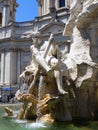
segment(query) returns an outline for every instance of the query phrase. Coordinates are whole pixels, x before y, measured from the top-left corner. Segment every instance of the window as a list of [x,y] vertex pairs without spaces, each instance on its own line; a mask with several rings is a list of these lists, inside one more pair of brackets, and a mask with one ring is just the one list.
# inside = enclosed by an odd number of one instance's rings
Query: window
[[64,7],[65,5],[65,0],[59,0],[59,7]]
[[2,24],[2,13],[0,13],[0,27]]

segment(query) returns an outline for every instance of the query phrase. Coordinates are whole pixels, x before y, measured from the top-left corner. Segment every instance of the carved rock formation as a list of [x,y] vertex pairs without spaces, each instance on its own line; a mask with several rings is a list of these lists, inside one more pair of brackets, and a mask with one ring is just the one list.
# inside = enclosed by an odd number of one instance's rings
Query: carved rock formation
[[5,107],[5,110],[8,116],[13,116],[14,114],[12,109],[8,107]]
[[[71,6],[71,14],[69,19],[66,24],[64,32],[65,35],[72,35],[73,40],[70,48],[70,52],[69,52],[67,60],[65,58],[65,63],[68,67],[69,71],[71,68],[71,70],[70,74],[72,79],[75,80],[77,88],[78,87],[80,87],[83,81],[92,77],[93,72],[93,68],[95,68],[97,67],[96,63],[94,63],[90,55],[90,45],[91,43],[88,32],[88,28],[94,19],[95,17],[95,20],[98,15],[98,2],[93,0],[91,4],[89,0],[88,0],[81,2],[77,0],[75,4]],[[87,66],[86,72],[83,76],[79,75],[78,66],[76,65],[80,65],[82,64],[86,64]],[[70,62],[71,66],[68,65],[69,61]]]
[[[82,0],[84,1],[74,0],[71,6],[71,14],[68,21],[67,22],[64,31],[64,35],[68,35],[72,37],[72,42],[70,47],[70,51],[68,55],[68,57],[64,62],[67,66],[69,70],[69,74],[71,78],[74,82],[76,87],[76,97],[77,97],[74,103],[73,109],[74,111],[73,117],[83,118],[90,119],[94,119],[96,116],[96,111],[95,113],[96,107],[96,105],[95,98],[97,102],[98,101],[95,92],[96,94],[96,89],[95,85],[98,79],[97,76],[97,70],[98,66],[96,63],[98,62],[97,57],[97,53],[95,49],[97,47],[96,44],[98,40],[97,39],[97,35],[94,36],[94,34],[98,33],[97,29],[98,25],[97,23],[98,13],[98,1],[96,0]],[[93,38],[92,36],[93,34]],[[95,54],[94,52],[95,50]],[[69,62],[69,66],[68,64]]]

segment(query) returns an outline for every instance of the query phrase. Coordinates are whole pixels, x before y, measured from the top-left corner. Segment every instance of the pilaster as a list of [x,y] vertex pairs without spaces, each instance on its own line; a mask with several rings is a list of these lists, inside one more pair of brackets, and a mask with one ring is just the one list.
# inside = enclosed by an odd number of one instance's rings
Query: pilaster
[[1,78],[0,83],[3,84],[4,83],[5,73],[5,52],[3,50],[1,53]]
[[3,13],[2,26],[6,26],[8,24],[9,20],[9,16],[10,10],[9,12],[10,8],[10,7],[6,1],[3,6]]
[[50,0],[50,3],[49,8],[51,8],[55,7],[55,0]]
[[5,71],[4,76],[5,74],[4,83],[4,84],[9,85],[10,85],[10,81],[11,73],[11,69],[10,65],[11,61],[11,53],[9,52],[5,52]]
[[19,84],[20,83],[19,76],[21,73],[20,66],[21,68],[21,51],[18,50],[17,55],[17,62],[18,60],[17,65],[17,83]]
[[3,9],[2,18],[3,16],[2,21],[2,25],[3,27],[7,25],[9,25],[7,24],[11,21],[14,21],[15,19],[16,11],[16,7],[17,9],[18,5],[15,0],[3,0]]
[[42,16],[42,6],[43,5],[39,4],[38,11],[39,16]]
[[57,0],[55,0],[55,4],[56,8],[59,8],[59,1]]

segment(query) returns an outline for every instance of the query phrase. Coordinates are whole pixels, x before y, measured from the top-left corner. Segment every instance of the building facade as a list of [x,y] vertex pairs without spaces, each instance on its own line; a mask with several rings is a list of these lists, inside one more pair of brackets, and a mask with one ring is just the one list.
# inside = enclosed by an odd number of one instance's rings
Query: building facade
[[40,31],[43,37],[43,41],[47,40],[52,32],[53,33],[55,34],[55,38],[57,42],[57,43],[61,48],[62,49],[61,45],[66,46],[66,51],[68,51],[69,43],[67,42],[69,38],[70,37],[66,37],[66,38],[62,35],[65,24],[68,18],[70,13],[69,10],[71,0],[37,0],[38,4],[39,16],[34,19],[35,20],[24,22],[16,22],[15,18],[16,10],[17,6],[18,8],[18,3],[17,5],[16,0],[0,0],[0,86],[6,87],[4,86],[12,87],[19,86],[20,83],[19,76],[22,72],[26,66],[30,64],[31,58],[30,46],[33,44],[31,38],[22,38],[23,35],[27,35],[31,33],[33,31]]

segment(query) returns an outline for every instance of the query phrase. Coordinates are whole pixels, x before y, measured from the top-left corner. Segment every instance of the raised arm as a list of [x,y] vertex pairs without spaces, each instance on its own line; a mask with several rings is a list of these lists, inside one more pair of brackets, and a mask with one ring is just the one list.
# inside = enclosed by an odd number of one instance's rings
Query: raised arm
[[48,40],[48,43],[43,56],[45,59],[47,55],[50,48],[52,42],[54,38],[53,39],[53,34],[51,34]]

